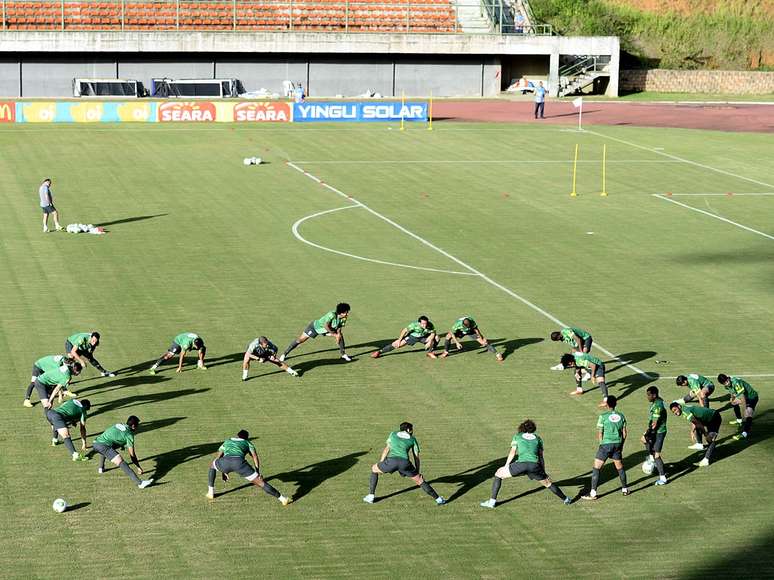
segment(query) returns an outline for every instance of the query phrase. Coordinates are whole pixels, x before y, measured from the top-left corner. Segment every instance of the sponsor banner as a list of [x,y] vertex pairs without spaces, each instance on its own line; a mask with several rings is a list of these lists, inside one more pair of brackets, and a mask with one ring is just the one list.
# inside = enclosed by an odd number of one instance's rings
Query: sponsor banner
[[0,101],[0,123],[10,123],[15,122],[16,118],[16,106],[15,102],[6,102]]
[[428,118],[427,102],[383,102],[366,101],[364,102],[317,102],[294,103],[293,108],[293,122],[363,122],[398,121],[402,120],[426,122]]
[[231,120],[235,122],[289,122],[291,119],[291,107],[290,103],[284,102],[243,102],[241,103],[235,103],[233,107],[233,112]]
[[82,102],[15,102],[16,122],[45,123],[49,122],[66,123],[127,122],[156,122],[156,102],[107,102],[86,101]]
[[217,117],[217,110],[215,103],[206,101],[172,101],[158,104],[158,122],[215,122]]

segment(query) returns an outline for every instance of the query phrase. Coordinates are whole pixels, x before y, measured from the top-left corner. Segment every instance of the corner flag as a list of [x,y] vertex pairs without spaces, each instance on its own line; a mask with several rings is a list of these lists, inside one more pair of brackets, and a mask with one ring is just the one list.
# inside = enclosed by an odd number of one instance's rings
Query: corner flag
[[582,116],[583,104],[583,100],[582,96],[573,100],[572,103],[575,108],[579,108],[578,126],[578,130],[582,132]]
[[576,108],[578,108],[582,106],[583,101],[582,97],[578,97],[572,101],[573,106]]

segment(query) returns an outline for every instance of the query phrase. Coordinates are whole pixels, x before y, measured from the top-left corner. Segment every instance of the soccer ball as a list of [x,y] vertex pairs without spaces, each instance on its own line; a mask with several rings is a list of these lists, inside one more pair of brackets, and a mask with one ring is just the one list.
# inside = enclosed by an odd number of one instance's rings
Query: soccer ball
[[262,163],[262,159],[259,157],[253,157],[252,160],[254,165],[259,165]]
[[55,512],[59,513],[63,513],[67,509],[68,505],[66,501],[63,498],[59,498],[53,501],[52,507]]
[[654,463],[649,460],[646,460],[642,465],[642,470],[644,474],[648,475],[652,475],[653,472],[655,467]]
[[246,166],[248,166],[252,164],[252,158],[244,158],[243,163]]

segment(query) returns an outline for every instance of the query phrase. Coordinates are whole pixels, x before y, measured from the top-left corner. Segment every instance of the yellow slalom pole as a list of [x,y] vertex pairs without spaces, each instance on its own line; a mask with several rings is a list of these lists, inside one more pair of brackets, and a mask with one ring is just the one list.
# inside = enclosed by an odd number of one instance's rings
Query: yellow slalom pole
[[579,144],[576,144],[575,149],[573,168],[572,185],[572,191],[570,194],[572,197],[577,196],[576,189],[576,179],[577,163],[579,147]]
[[433,130],[432,123],[432,118],[433,120],[432,113],[433,100],[432,89],[430,92],[429,109],[428,113],[429,119],[428,130],[432,131]]
[[606,190],[606,144],[603,144],[602,170],[602,189],[601,196],[607,196],[608,194]]
[[401,102],[401,116],[400,131],[404,131],[405,128],[404,124],[404,120],[405,98],[405,91],[402,91]]

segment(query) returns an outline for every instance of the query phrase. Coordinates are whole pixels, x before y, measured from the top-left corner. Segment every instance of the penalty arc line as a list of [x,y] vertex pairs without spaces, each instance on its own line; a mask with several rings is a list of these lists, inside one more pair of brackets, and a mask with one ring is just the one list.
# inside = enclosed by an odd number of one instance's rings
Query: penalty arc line
[[410,265],[380,260],[361,256],[337,250],[320,245],[310,241],[301,236],[298,230],[301,224],[308,220],[328,214],[349,209],[358,209],[363,208],[361,204],[358,202],[351,205],[340,207],[319,212],[302,218],[296,221],[292,227],[292,233],[299,241],[319,249],[347,257],[379,264],[412,269],[441,273],[468,276],[476,276],[472,273]]
[[[532,302],[509,289],[431,242],[407,229],[386,216],[374,210],[365,204],[346,194],[296,165],[288,160],[288,166],[336,194],[351,201],[376,217],[391,225],[400,231],[441,254],[505,293],[562,327],[568,326],[556,317]],[[648,380],[652,380],[654,377],[634,365],[626,363],[595,341],[597,348],[610,357],[626,366]]]
[[770,239],[774,241],[774,236],[765,233],[760,231],[738,223],[728,219],[698,208],[693,207],[687,204],[671,199],[660,194],[655,194],[654,197],[658,198],[694,211],[711,217],[724,222],[728,223],[737,227]]

